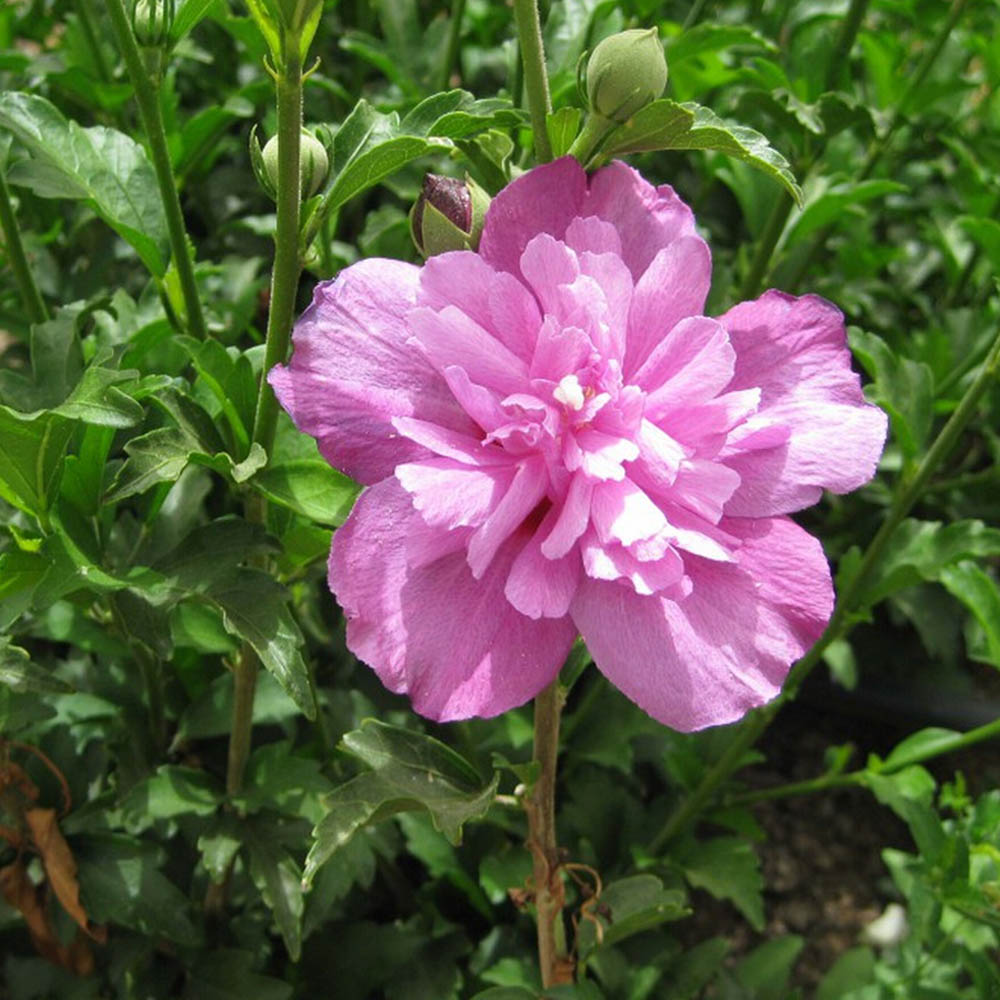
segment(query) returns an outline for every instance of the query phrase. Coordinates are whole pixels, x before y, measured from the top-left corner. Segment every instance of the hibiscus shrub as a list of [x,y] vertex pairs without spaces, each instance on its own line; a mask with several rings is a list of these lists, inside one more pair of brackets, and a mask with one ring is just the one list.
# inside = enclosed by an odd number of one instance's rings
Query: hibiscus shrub
[[[1000,787],[988,766],[955,775],[956,753],[1000,735],[994,668],[1000,668],[998,476],[1000,44],[997,0],[853,0],[845,5],[554,0],[541,5],[543,53],[531,54],[535,2],[477,3],[175,0],[56,0],[0,10],[0,353],[0,998],[357,998],[867,1000],[999,997]],[[897,817],[897,841],[883,844],[878,922],[854,921],[834,953],[771,917],[776,893],[761,871],[766,827],[758,802],[816,795],[841,837],[845,801]],[[824,715],[816,771],[761,769],[770,723],[805,702]]]

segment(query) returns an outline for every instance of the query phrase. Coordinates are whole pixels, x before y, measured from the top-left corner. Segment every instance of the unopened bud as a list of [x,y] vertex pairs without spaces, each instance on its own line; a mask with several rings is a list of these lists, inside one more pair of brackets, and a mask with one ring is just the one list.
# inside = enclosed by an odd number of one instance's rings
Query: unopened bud
[[173,19],[173,0],[137,0],[133,10],[132,22],[134,34],[139,45],[149,48],[162,46],[168,39]]
[[[300,169],[302,198],[307,199],[317,192],[326,179],[329,168],[328,154],[322,143],[307,131],[303,130],[301,134],[300,147]],[[264,146],[262,156],[264,170],[272,188],[276,191],[278,183],[278,139],[275,135]]]
[[487,192],[467,176],[464,180],[431,174],[426,174],[422,190],[410,214],[411,235],[418,249],[425,257],[449,251],[477,249],[486,213],[491,200]]
[[588,101],[593,111],[613,121],[624,122],[638,111],[661,96],[666,86],[668,71],[664,52],[655,28],[627,30],[604,39],[595,47],[588,61],[586,76]]

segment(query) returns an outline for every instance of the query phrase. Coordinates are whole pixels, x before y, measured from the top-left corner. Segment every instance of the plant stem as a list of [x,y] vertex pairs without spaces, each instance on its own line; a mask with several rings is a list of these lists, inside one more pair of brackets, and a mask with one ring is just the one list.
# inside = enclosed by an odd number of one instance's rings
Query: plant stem
[[245,770],[251,747],[253,709],[257,675],[259,666],[256,654],[249,644],[243,643],[237,655],[233,667],[234,694],[227,764],[226,789],[228,797],[236,795],[241,791]]
[[[866,768],[847,773],[828,773],[815,778],[727,796],[724,801],[727,806],[748,805],[756,802],[809,794],[838,788],[864,785],[865,775],[873,773]],[[1000,718],[964,733],[956,733],[951,740],[943,740],[931,749],[911,754],[878,768],[874,773],[887,776],[898,772],[907,767],[963,750],[978,743],[1000,736]]]
[[467,0],[452,0],[448,40],[439,80],[439,90],[449,90],[452,75],[457,64],[461,37],[461,29]]
[[[278,163],[276,191],[276,234],[264,362],[260,382],[252,439],[270,453],[273,447],[278,412],[277,401],[267,381],[268,371],[287,356],[294,315],[296,294],[302,267],[299,245],[300,203],[301,199],[300,148],[302,117],[302,62],[298,37],[286,36],[282,60],[276,76]],[[243,644],[234,664],[234,697],[227,770],[227,792],[232,796],[240,791],[251,742],[254,693],[259,665],[257,656],[248,644]],[[267,509],[266,501],[255,495],[247,500],[246,515],[251,522],[265,524]]]
[[148,73],[122,0],[108,0],[107,6],[118,45],[126,65],[136,98],[166,216],[172,260],[177,272],[185,304],[187,325],[192,335],[202,340],[208,336],[197,287],[192,257],[169,155],[160,104],[158,83]]
[[551,101],[547,76],[537,0],[512,0],[523,69],[525,91],[533,133],[535,153],[540,164],[552,160],[552,151],[547,132],[546,119],[551,110]]
[[826,90],[832,90],[835,84],[842,64],[849,56],[871,0],[852,0],[847,12],[841,23],[840,31],[826,71],[824,84]]
[[739,295],[740,300],[748,300],[756,297],[769,267],[771,258],[786,224],[794,203],[788,191],[782,190],[770,214],[758,242],[756,251],[749,271],[741,287]]
[[30,322],[34,324],[45,322],[49,319],[49,313],[35,281],[24,248],[10,196],[3,168],[0,164],[0,222],[7,258],[14,276],[19,292]]
[[585,166],[599,150],[605,138],[612,129],[617,127],[618,123],[594,111],[589,111],[587,115],[584,126],[568,150],[568,154],[577,158],[581,165]]
[[537,944],[543,987],[572,982],[572,970],[566,947],[562,913],[564,895],[555,825],[555,793],[560,717],[563,698],[557,678],[536,697],[534,715],[534,759],[540,768],[538,778],[525,800],[529,834],[528,844],[533,860],[533,878],[537,926]]
[[276,79],[278,162],[275,251],[270,290],[270,306],[266,336],[265,357],[259,389],[252,439],[270,453],[273,444],[278,408],[277,401],[265,377],[273,366],[284,361],[287,356],[294,316],[296,296],[302,265],[299,246],[299,228],[301,193],[300,166],[300,144],[302,121],[302,63],[297,41],[286,44],[283,62]]
[[854,576],[839,598],[826,630],[816,643],[792,669],[781,694],[768,705],[747,717],[740,725],[720,759],[710,767],[696,788],[670,817],[650,844],[649,851],[654,854],[660,853],[670,840],[689,825],[714,796],[718,787],[740,764],[746,752],[759,738],[782,706],[795,697],[802,684],[821,659],[823,653],[833,640],[848,632],[854,623],[851,617],[878,562],[895,531],[924,491],[934,473],[947,456],[974,415],[979,402],[1000,370],[1000,330],[979,374],[966,391],[955,410],[935,440],[912,478],[901,486],[883,524],[869,545]]
[[[871,143],[865,160],[858,173],[856,180],[860,182],[868,178],[888,150],[895,133],[903,121],[907,109],[914,95],[924,83],[953,29],[957,24],[969,0],[954,0],[949,14],[930,47],[926,52],[897,104],[886,130]],[[826,244],[836,225],[832,223],[823,227],[814,237],[807,250],[800,259],[787,284],[788,290],[793,292],[798,287],[820,249]]]

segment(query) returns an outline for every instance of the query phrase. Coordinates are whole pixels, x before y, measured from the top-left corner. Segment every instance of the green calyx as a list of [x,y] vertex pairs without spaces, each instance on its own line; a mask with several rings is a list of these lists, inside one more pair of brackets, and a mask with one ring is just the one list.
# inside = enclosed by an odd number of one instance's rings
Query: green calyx
[[655,28],[629,30],[607,37],[595,47],[587,63],[586,84],[588,101],[592,112],[616,122],[623,122],[647,105],[661,96],[666,86],[668,71],[665,56]]
[[[318,191],[326,179],[329,169],[329,157],[322,143],[307,131],[301,131],[299,166],[300,170],[302,199],[307,199]],[[259,163],[254,163],[258,179],[273,198],[277,187],[278,171],[278,139],[275,135],[265,145],[259,156]],[[255,160],[253,142],[251,142],[251,157]]]
[[137,0],[132,13],[132,26],[137,42],[145,48],[153,48],[165,45],[169,39],[174,13],[174,0]]
[[455,250],[477,250],[487,210],[491,200],[487,192],[466,175],[465,180],[429,174],[424,179],[422,191],[410,214],[411,235],[417,248],[424,257]]

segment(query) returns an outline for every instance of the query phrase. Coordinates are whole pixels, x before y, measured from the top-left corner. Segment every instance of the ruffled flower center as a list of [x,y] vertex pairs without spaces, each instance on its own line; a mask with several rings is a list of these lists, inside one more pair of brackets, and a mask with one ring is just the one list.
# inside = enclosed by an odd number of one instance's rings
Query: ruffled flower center
[[[617,255],[578,248],[543,234],[527,244],[520,266],[530,298],[511,302],[521,327],[514,327],[503,305],[513,294],[509,274],[480,273],[487,287],[480,301],[463,306],[431,299],[410,314],[414,338],[441,373],[470,421],[467,430],[446,431],[405,417],[394,421],[398,430],[434,453],[436,458],[399,467],[397,474],[428,526],[462,531],[472,574],[479,579],[511,538],[542,561],[539,566],[574,583],[581,571],[595,579],[618,581],[641,594],[661,593],[680,601],[691,591],[684,560],[691,556],[729,562],[740,542],[716,527],[741,478],[719,456],[730,432],[756,411],[758,390],[725,393],[733,371],[733,352],[722,326],[704,317],[687,318],[654,339],[658,346],[645,359],[625,357],[636,287]],[[506,592],[514,606],[533,617],[565,614],[565,595],[538,603],[521,598],[515,585]]]

